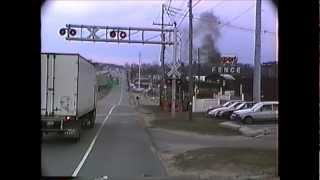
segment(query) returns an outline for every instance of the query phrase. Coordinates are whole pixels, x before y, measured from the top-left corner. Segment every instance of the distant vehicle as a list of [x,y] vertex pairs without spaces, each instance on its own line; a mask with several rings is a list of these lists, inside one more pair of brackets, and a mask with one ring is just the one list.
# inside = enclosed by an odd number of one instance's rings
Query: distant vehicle
[[258,122],[267,121],[277,121],[278,115],[278,101],[263,101],[265,102],[260,102],[254,105],[252,108],[248,109],[239,110],[234,112],[233,113],[230,117],[231,120],[240,121],[240,122],[249,124],[254,122],[254,121]]
[[217,117],[222,118],[229,119],[231,115],[234,111],[245,109],[248,109],[254,106],[255,102],[244,102],[235,107],[234,108],[222,110],[217,113]]
[[218,112],[222,110],[225,110],[230,109],[237,106],[238,105],[242,103],[243,102],[234,102],[232,103],[226,107],[222,107],[214,109],[210,111],[209,110],[208,116],[211,117],[216,117]]
[[93,128],[95,123],[97,92],[97,88],[96,71],[94,65],[78,54],[46,53],[41,53],[41,120],[42,126],[41,131],[45,134],[53,132],[66,137],[70,137],[78,141],[80,138],[80,133],[82,128]]
[[140,93],[145,91],[145,89],[143,88],[134,87],[133,89],[132,87],[133,92],[135,92]]
[[207,115],[211,110],[223,107],[227,107],[231,105],[231,104],[235,102],[239,102],[241,100],[232,100],[228,101],[225,103],[221,105],[212,106],[207,109]]

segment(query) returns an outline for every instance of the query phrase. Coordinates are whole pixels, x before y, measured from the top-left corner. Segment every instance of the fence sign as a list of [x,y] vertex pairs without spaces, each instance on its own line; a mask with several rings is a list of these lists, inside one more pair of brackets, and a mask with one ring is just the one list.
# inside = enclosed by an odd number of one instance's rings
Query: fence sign
[[227,67],[225,66],[213,66],[212,68],[212,72],[225,73],[240,73],[240,67],[232,66]]

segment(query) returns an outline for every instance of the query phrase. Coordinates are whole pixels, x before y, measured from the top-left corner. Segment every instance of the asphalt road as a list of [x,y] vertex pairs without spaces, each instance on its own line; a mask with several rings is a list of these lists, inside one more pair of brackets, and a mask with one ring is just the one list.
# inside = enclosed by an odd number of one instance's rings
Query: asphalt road
[[101,176],[113,177],[117,179],[123,177],[140,177],[144,174],[155,176],[164,176],[165,173],[160,161],[151,149],[151,142],[145,130],[137,124],[137,119],[139,118],[133,106],[129,106],[126,80],[124,74],[120,86],[113,88],[108,95],[98,102],[96,122],[95,129],[82,130],[81,140],[75,143],[67,139],[55,136],[54,134],[44,137],[41,147],[42,147],[42,170],[44,176],[72,176],[84,177],[90,179]]

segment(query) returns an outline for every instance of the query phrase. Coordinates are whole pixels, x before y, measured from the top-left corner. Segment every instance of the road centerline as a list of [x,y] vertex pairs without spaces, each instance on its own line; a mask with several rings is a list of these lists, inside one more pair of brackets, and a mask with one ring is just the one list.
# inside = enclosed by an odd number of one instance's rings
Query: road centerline
[[97,133],[91,143],[85,154],[75,170],[74,171],[72,175],[72,177],[76,177],[80,170],[90,153],[96,141],[96,140],[100,133],[105,123],[109,118],[113,110],[116,106],[117,105],[113,105],[109,111],[108,115],[107,115],[102,124],[99,128],[98,132]]
[[76,177],[78,174],[80,170],[85,162],[91,151],[95,143],[97,138],[99,135],[101,131],[104,126],[105,123],[109,118],[112,112],[116,106],[118,105],[118,107],[121,103],[123,95],[123,91],[122,82],[120,78],[120,81],[120,97],[117,105],[115,105],[112,106],[103,122],[94,138],[93,139],[89,147],[84,155],[82,159],[74,171],[72,175],[72,177]]

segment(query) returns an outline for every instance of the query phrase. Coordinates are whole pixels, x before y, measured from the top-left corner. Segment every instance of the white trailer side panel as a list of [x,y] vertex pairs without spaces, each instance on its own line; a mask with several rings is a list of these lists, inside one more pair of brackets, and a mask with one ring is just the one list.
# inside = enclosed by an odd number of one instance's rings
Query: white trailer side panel
[[47,76],[48,72],[47,67],[47,55],[45,54],[41,54],[41,115],[45,115],[47,108]]
[[76,116],[77,90],[78,65],[78,55],[69,55],[57,54],[55,59],[55,79],[54,94],[55,92],[54,101],[55,109],[58,109],[57,110],[54,115],[72,116]]
[[78,59],[78,55],[68,55],[47,53],[43,53],[41,56],[41,115],[64,116],[76,116],[77,90],[77,84],[78,64],[77,66]]
[[96,93],[95,95],[96,85],[96,72],[94,66],[90,63],[80,56],[79,57],[79,67],[78,88],[78,116],[81,116],[91,111],[95,108],[95,99]]

